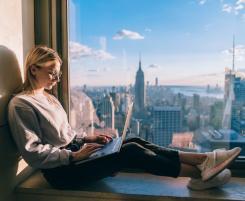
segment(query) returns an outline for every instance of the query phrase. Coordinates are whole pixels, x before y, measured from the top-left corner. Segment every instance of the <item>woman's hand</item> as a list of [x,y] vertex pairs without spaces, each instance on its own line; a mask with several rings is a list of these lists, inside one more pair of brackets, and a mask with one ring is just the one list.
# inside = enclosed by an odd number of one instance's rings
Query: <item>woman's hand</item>
[[79,151],[75,152],[72,153],[73,158],[72,161],[79,161],[87,158],[92,154],[100,150],[102,146],[103,148],[104,146],[104,145],[93,143],[89,144],[85,144]]
[[118,137],[119,133],[118,135],[118,130],[113,129],[109,127],[104,127],[106,128],[101,128],[99,129],[95,128],[94,131],[94,135],[98,135],[102,134],[111,136],[112,137]]
[[107,135],[99,134],[101,135],[89,136],[84,137],[85,144],[86,143],[92,143],[105,144],[109,142],[110,140],[114,140],[113,139],[111,136]]

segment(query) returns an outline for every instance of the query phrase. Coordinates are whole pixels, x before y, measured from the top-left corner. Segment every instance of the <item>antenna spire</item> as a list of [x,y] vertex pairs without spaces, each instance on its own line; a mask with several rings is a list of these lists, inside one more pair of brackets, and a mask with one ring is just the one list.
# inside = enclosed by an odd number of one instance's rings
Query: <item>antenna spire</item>
[[141,70],[141,52],[139,55],[139,70]]
[[233,64],[232,68],[233,66],[233,72],[235,69],[234,70],[235,57],[235,35],[233,35]]

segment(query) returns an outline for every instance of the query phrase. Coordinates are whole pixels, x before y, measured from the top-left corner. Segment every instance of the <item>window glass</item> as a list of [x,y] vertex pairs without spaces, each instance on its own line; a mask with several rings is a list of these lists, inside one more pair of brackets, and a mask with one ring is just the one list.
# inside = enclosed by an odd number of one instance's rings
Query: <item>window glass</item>
[[[202,0],[168,0],[164,1],[160,0],[91,0],[69,0],[69,34],[71,105],[71,127],[92,136],[101,133],[109,133],[115,137],[122,135],[125,115],[130,102],[134,103],[133,112],[127,133],[127,137],[138,136],[161,146],[169,147],[185,151],[200,152],[210,151],[220,148],[230,149],[237,146],[243,147],[245,140],[245,80],[243,76],[245,71],[244,51],[245,37],[245,2],[241,0],[234,1],[222,0],[218,1]],[[245,149],[241,155],[245,156]]]

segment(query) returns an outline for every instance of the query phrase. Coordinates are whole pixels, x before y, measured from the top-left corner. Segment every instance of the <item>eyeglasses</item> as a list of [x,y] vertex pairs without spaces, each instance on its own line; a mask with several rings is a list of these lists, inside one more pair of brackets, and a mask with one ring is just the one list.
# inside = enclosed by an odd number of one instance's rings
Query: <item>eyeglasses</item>
[[[60,78],[62,74],[62,71],[56,72],[58,71],[54,71],[51,75],[53,80],[56,79],[57,75],[58,77],[59,78]],[[34,66],[38,68],[43,68],[43,67],[36,65]]]

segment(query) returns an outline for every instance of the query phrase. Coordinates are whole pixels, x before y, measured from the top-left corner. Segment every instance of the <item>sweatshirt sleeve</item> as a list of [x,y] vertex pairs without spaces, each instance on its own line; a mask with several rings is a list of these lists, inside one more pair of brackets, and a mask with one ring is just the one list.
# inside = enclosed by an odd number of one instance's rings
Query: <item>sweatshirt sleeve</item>
[[83,137],[87,136],[88,135],[84,132],[78,132],[72,129],[70,125],[68,123],[68,129],[67,133],[75,135],[75,136],[80,138]]
[[42,135],[39,124],[38,117],[35,113],[33,109],[29,107],[23,107],[13,106],[8,108],[8,118],[11,131],[13,137],[21,154],[24,159],[30,166],[38,168],[52,168],[60,166],[69,164],[69,150],[57,148],[49,144],[43,144],[41,138],[42,140]]

